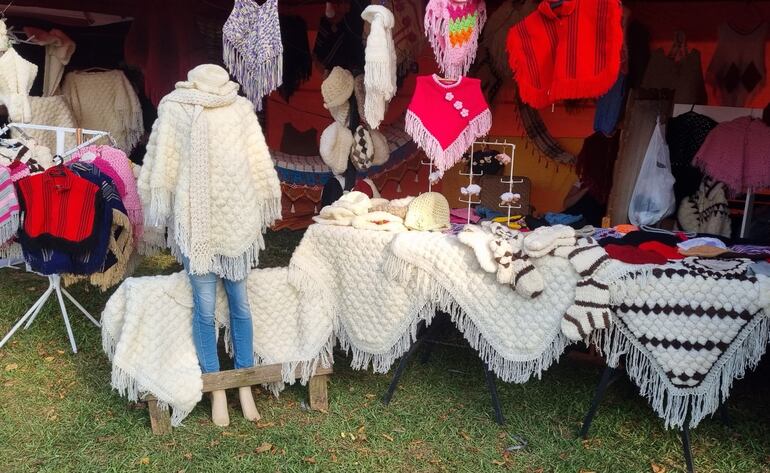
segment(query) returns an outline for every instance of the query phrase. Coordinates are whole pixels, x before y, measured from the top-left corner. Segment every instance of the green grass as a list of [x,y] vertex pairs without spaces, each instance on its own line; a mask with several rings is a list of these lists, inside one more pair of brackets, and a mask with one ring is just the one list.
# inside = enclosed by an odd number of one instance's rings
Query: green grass
[[[667,430],[626,379],[611,386],[595,420],[590,441],[582,442],[575,436],[602,369],[563,358],[540,379],[521,385],[498,384],[507,425],[501,428],[493,420],[480,363],[470,349],[437,346],[430,364],[421,365],[416,359],[409,367],[390,406],[384,407],[379,400],[389,384],[389,376],[352,371],[344,354],[338,354],[330,388],[329,413],[306,412],[306,388],[290,387],[277,400],[260,390],[256,401],[264,420],[255,425],[240,418],[237,403],[231,403],[231,426],[223,429],[210,423],[207,400],[202,403],[173,434],[161,438],[151,435],[146,406],[128,403],[109,388],[110,364],[101,350],[100,331],[71,310],[80,353],[72,355],[58,311],[50,301],[30,330],[19,332],[0,353],[0,472],[134,471],[189,472],[261,471],[309,471],[466,472],[489,471],[541,472],[649,472],[654,464],[666,472],[684,470],[678,433]],[[733,429],[709,419],[693,431],[693,447],[697,472],[770,472],[770,392],[768,363],[736,385],[730,404]],[[0,334],[4,334],[45,288],[45,279],[19,271],[0,269]],[[294,232],[269,233],[262,261],[267,266],[285,265],[302,234]],[[94,315],[99,313],[109,295],[80,284],[71,291]],[[143,274],[171,273],[179,268],[169,257],[148,258],[139,270]],[[526,449],[506,454],[514,434],[528,441]]]

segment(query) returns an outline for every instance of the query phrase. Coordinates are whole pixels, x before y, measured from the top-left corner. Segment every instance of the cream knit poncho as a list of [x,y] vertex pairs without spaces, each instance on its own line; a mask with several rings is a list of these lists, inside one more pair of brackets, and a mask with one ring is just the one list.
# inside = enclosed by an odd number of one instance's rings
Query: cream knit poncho
[[[201,65],[189,72],[187,82],[178,82],[175,90],[161,100],[158,110],[158,118],[153,126],[138,183],[138,187],[145,215],[145,234],[168,233],[165,244],[180,261],[185,257],[189,258],[191,272],[197,274],[213,272],[226,279],[239,280],[246,277],[253,265],[257,264],[259,250],[264,248],[263,231],[280,217],[280,184],[252,104],[245,98],[237,95],[238,84],[230,81],[227,71],[216,65]],[[147,240],[147,245],[158,244]]]

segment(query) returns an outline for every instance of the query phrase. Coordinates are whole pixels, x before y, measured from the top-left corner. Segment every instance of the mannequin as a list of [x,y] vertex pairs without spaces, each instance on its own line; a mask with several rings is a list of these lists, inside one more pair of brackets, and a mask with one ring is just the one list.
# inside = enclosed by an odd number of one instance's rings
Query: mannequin
[[[145,225],[157,228],[149,234],[168,234],[166,245],[184,266],[190,280],[193,296],[192,332],[201,371],[207,373],[219,371],[215,306],[217,286],[224,287],[229,305],[231,342],[235,370],[254,366],[253,329],[245,278],[256,264],[259,250],[265,245],[261,233],[280,216],[280,184],[252,105],[246,98],[237,95],[239,85],[229,80],[229,73],[218,65],[200,65],[189,72],[187,81],[176,83],[176,89],[161,100],[139,179],[139,191],[145,211]],[[216,425],[226,426],[230,423],[226,395],[222,390],[211,392],[212,420]],[[260,418],[250,387],[240,387],[239,398],[244,417],[252,422]]]

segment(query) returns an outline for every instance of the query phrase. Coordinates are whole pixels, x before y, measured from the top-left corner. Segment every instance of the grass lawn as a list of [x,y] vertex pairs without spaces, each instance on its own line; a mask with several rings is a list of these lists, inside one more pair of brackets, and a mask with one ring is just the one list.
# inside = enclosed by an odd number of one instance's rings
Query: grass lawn
[[[256,424],[244,421],[235,402],[231,404],[231,427],[221,429],[210,423],[207,400],[171,435],[157,438],[151,434],[145,405],[130,404],[110,389],[110,364],[101,349],[100,332],[74,311],[70,311],[80,352],[72,355],[57,307],[50,301],[30,330],[18,333],[0,352],[0,472],[134,471],[189,472],[261,471],[308,471],[467,472],[490,471],[541,472],[683,472],[684,465],[678,433],[667,429],[626,379],[612,385],[594,423],[590,440],[582,442],[575,437],[601,372],[601,367],[578,363],[565,357],[538,379],[523,385],[498,384],[507,425],[501,428],[493,420],[481,365],[472,350],[438,345],[430,362],[423,365],[416,360],[408,369],[389,408],[379,402],[389,382],[389,376],[352,371],[344,354],[338,352],[330,389],[330,410],[327,414],[305,411],[306,389],[300,386],[289,387],[278,400],[259,390],[256,402],[264,419]],[[734,427],[728,429],[716,420],[706,420],[693,433],[693,449],[697,472],[770,472],[770,369],[767,362],[736,385],[729,405]],[[0,335],[4,334],[46,287],[45,279],[16,270],[0,269]],[[262,262],[266,267],[286,264],[302,233],[285,231],[269,234]],[[70,291],[96,316],[109,295],[79,284]],[[168,257],[148,258],[140,269],[141,274],[171,273],[180,268]],[[528,441],[523,450],[505,452],[515,441],[517,435]]]

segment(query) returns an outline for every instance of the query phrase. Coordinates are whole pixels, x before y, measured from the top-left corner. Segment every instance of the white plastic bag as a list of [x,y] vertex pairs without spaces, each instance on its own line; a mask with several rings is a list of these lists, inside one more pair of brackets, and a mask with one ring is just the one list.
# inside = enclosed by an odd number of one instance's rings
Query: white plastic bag
[[675,208],[675,196],[673,188],[675,180],[671,172],[671,166],[668,147],[665,140],[659,118],[649,143],[634,189],[629,206],[629,218],[631,223],[635,225],[653,225],[674,212]]

